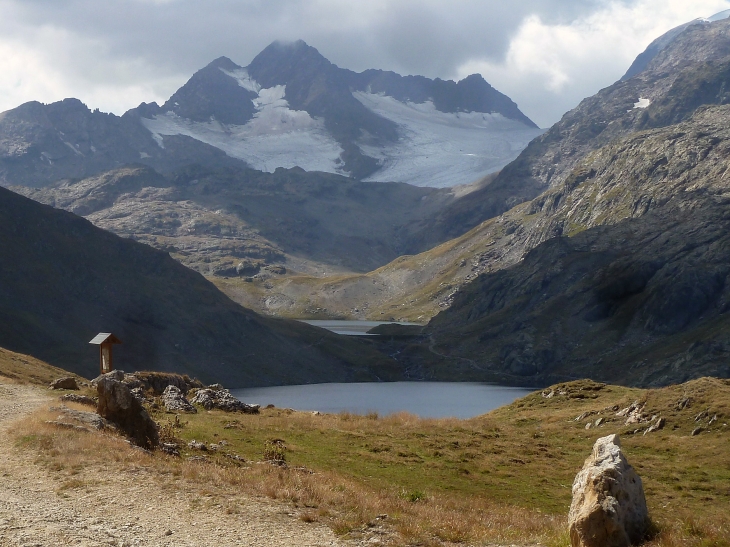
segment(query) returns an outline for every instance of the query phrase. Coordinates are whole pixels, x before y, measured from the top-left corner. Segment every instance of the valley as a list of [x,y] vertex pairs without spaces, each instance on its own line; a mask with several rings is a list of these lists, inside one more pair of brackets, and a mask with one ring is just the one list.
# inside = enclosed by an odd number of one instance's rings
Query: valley
[[[3,183],[33,200],[83,216],[99,228],[154,248],[204,277],[173,291],[185,295],[214,291],[223,309],[238,310],[256,324],[297,342],[251,353],[260,364],[235,373],[222,364],[215,372],[259,384],[366,379],[496,381],[514,385],[536,385],[582,377],[641,386],[661,386],[705,375],[727,376],[726,303],[727,299],[726,184],[730,114],[724,89],[730,57],[730,20],[697,20],[659,38],[621,80],[584,100],[543,133],[507,98],[477,76],[455,82],[370,70],[358,73],[337,67],[304,42],[270,44],[245,68],[222,56],[199,71],[161,106],[146,103],[119,118],[88,111],[74,99],[49,105],[27,104],[1,115],[0,128],[5,154],[0,160]],[[378,338],[344,341],[289,319],[399,321],[417,325],[378,327]],[[312,376],[289,365],[262,373],[284,346],[314,367],[313,346],[333,364]],[[125,336],[130,324],[166,327],[166,307],[140,305],[128,320],[111,322]],[[198,336],[185,362],[193,366],[195,352],[216,344],[219,363],[235,362],[240,342],[213,343]],[[315,133],[343,151],[338,157],[303,142]],[[165,334],[145,359],[184,345]],[[13,287],[7,308],[17,317],[21,291]],[[14,350],[31,351],[33,346],[7,334]],[[187,315],[198,316],[194,296],[185,296]],[[437,164],[444,184],[428,177]],[[227,333],[239,332],[233,322],[225,321]],[[320,338],[300,353],[295,346]],[[35,351],[40,358],[53,359],[55,354]],[[306,161],[292,158],[306,148]],[[403,182],[377,182],[382,175]],[[44,324],[30,315],[27,324]],[[40,150],[63,150],[52,156]]]
[[[509,4],[509,16],[486,3],[440,7],[291,2],[276,7],[211,1],[204,9],[185,2],[110,3],[86,10],[75,28],[63,16],[75,6],[44,6],[45,25],[28,23],[35,6],[9,3],[8,29],[25,24],[36,42],[59,47],[58,69],[40,80],[14,65],[45,66],[28,43],[0,41],[8,74],[2,95],[54,87],[55,99],[27,102],[0,113],[0,491],[0,545],[227,545],[374,547],[625,547],[730,546],[730,457],[727,450],[730,397],[730,9],[704,19],[677,2],[648,17],[647,3]],[[572,85],[588,92],[548,128],[540,128],[524,113],[557,108]],[[77,34],[87,39],[73,67],[60,60]],[[69,77],[77,78],[96,93],[67,97]],[[108,113],[92,106],[101,93],[125,106]],[[284,37],[305,37],[332,58],[300,39],[271,41],[271,28]],[[599,49],[620,37],[609,63]],[[525,111],[476,71],[519,98]],[[459,15],[479,13],[479,32]],[[113,367],[102,339],[115,340]],[[638,29],[663,29],[648,39]]]

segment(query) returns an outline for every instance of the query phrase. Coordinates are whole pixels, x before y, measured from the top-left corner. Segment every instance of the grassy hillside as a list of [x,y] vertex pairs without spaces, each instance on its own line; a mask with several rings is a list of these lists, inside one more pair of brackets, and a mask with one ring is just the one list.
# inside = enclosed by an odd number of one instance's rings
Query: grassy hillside
[[28,355],[24,355],[0,348],[0,381],[5,381],[43,385],[47,385],[52,381],[58,378],[69,376],[77,376],[63,369],[51,365]]

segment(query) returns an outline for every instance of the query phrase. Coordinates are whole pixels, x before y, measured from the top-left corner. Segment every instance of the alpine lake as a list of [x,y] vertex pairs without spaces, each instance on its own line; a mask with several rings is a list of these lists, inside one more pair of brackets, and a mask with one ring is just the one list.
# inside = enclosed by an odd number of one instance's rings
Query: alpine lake
[[[495,384],[474,382],[373,382],[369,383],[335,383],[251,388],[232,390],[232,394],[243,401],[264,406],[271,404],[279,408],[290,408],[303,411],[317,411],[325,413],[338,413],[347,412],[355,414],[377,413],[381,416],[401,412],[407,412],[423,418],[441,418],[452,417],[464,419],[481,415],[531,393],[534,389],[504,386]],[[317,320],[305,322],[342,335],[357,336],[370,336],[367,331],[383,323],[372,321]]]

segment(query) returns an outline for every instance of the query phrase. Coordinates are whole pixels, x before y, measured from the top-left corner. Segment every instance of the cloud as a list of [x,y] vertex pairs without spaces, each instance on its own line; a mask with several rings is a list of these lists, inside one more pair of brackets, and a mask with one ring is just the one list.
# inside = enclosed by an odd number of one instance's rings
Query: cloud
[[680,23],[730,7],[730,0],[619,0],[455,0],[447,4],[441,0],[370,0],[364,3],[341,0],[104,0],[0,0],[0,69],[5,77],[0,84],[0,112],[29,100],[54,101],[73,95],[92,107],[120,114],[143,101],[164,101],[198,69],[223,54],[244,66],[271,41],[304,39],[334,63],[355,70],[377,68],[432,77],[454,78],[480,71],[490,83],[513,98],[525,112],[543,126],[551,123],[580,100],[620,77],[636,55],[656,36]]
[[723,0],[696,0],[690,4],[683,0],[641,0],[634,2],[612,2],[588,15],[566,23],[550,24],[537,15],[527,16],[511,40],[505,57],[497,62],[487,58],[469,60],[459,67],[459,78],[477,72],[516,101],[525,113],[541,126],[546,127],[558,120],[563,113],[577,105],[580,100],[613,83],[624,74],[637,55],[654,39],[673,27],[701,16],[709,16],[730,7],[730,3]]

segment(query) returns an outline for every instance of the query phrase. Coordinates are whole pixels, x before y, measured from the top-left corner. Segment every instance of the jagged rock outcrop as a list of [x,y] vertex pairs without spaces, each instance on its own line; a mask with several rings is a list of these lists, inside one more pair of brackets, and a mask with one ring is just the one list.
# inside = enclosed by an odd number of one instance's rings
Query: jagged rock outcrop
[[197,409],[186,399],[184,394],[178,386],[168,385],[165,389],[160,398],[166,410],[172,412],[196,413]]
[[51,407],[51,410],[60,412],[61,413],[57,419],[50,422],[61,427],[67,427],[75,429],[88,431],[95,430],[99,431],[104,430],[117,431],[119,429],[115,423],[102,417],[98,413],[80,411],[63,406],[64,407]]
[[218,409],[230,412],[239,412],[255,414],[259,412],[260,405],[243,403],[232,395],[230,391],[217,384],[198,390],[190,401],[194,404],[199,404],[207,410]]
[[117,425],[130,439],[135,444],[146,449],[154,449],[159,443],[158,427],[138,400],[133,396],[129,387],[112,376],[104,375],[96,383],[99,400],[97,410],[99,415]]
[[573,497],[568,519],[572,547],[624,547],[641,542],[645,538],[650,523],[641,479],[625,458],[617,435],[611,435],[597,439],[591,455],[585,462],[583,468],[576,477],[572,489]]

